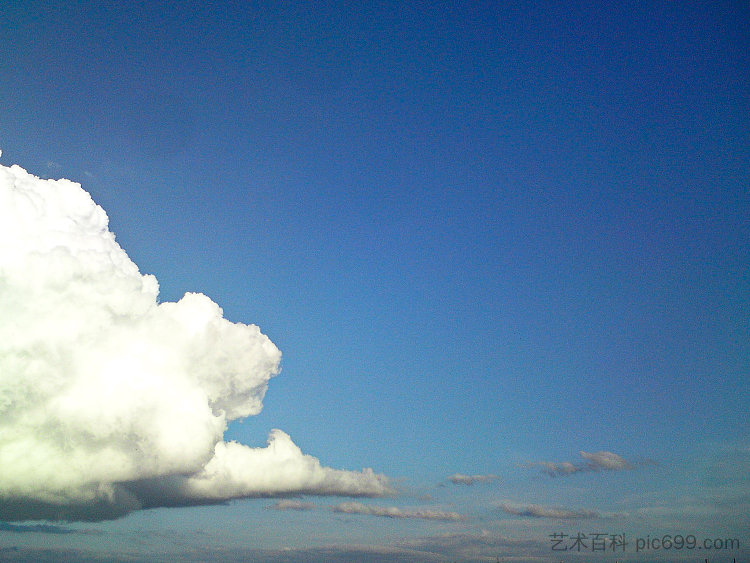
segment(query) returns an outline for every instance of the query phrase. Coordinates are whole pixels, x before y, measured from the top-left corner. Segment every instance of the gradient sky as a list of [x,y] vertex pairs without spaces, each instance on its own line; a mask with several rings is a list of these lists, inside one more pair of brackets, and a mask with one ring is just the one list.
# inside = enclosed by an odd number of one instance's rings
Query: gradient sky
[[[187,291],[205,292],[233,322],[256,323],[283,352],[282,373],[271,381],[261,414],[230,425],[226,438],[260,447],[271,428],[283,428],[303,450],[330,467],[383,472],[399,485],[397,497],[362,501],[348,512],[331,510],[349,498],[305,497],[297,510],[269,510],[277,499],[233,501],[230,505],[147,510],[105,523],[0,524],[0,560],[200,560],[207,557],[261,561],[494,561],[496,556],[559,561],[547,534],[599,531],[637,535],[689,534],[741,539],[742,547],[719,557],[748,556],[750,499],[750,389],[750,11],[746,2],[454,3],[135,3],[13,1],[4,3],[0,23],[0,164],[18,164],[38,176],[78,181],[109,214],[111,231],[141,271],[158,277],[162,301],[176,301]],[[609,468],[578,453],[612,452],[624,463]],[[457,512],[460,521],[416,518],[419,511]],[[456,474],[497,476],[468,486],[447,480]],[[398,507],[407,517],[386,518],[361,507]],[[662,561],[665,552],[641,554]]]

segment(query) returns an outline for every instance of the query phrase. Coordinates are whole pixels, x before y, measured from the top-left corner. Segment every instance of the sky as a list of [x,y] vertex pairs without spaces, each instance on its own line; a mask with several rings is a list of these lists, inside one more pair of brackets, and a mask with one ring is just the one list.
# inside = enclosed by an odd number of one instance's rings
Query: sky
[[[310,562],[657,561],[738,561],[750,558],[750,386],[750,9],[745,2],[458,3],[50,2],[4,2],[0,33],[0,561],[206,561]],[[692,536],[703,550],[640,546],[637,539]],[[704,540],[716,539],[730,547],[710,550]],[[571,539],[586,533],[585,548]]]

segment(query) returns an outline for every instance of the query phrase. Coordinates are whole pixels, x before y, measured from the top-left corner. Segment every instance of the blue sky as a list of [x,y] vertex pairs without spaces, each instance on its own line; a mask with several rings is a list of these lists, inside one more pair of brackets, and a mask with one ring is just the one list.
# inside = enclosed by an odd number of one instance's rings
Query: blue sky
[[[0,559],[51,546],[58,557],[141,557],[162,551],[189,560],[201,549],[241,558],[250,550],[289,547],[313,562],[308,548],[334,549],[343,560],[370,561],[377,546],[400,545],[374,560],[423,561],[428,551],[441,560],[481,561],[537,555],[552,560],[547,533],[598,527],[635,534],[689,533],[741,538],[746,549],[750,456],[748,371],[750,354],[750,167],[750,13],[745,3],[442,3],[179,3],[26,2],[7,2],[0,27],[0,164],[18,164],[40,177],[74,179],[106,210],[118,241],[142,272],[158,277],[162,301],[177,301],[188,290],[207,294],[232,322],[257,323],[283,353],[282,373],[271,380],[261,414],[230,425],[225,438],[260,447],[271,428],[281,428],[326,466],[354,470],[369,466],[399,482],[397,497],[362,501],[362,505],[452,511],[463,517],[456,522],[331,512],[330,507],[348,499],[320,497],[309,510],[269,510],[276,500],[239,500],[227,505],[142,511],[112,522],[67,525],[68,534],[0,527]],[[586,520],[513,514],[514,507],[531,505],[597,512]],[[588,464],[579,452],[613,452],[627,464],[614,469]],[[572,462],[581,470],[550,477],[540,462]],[[446,481],[455,474],[499,476],[471,487]],[[254,560],[286,561],[281,554],[252,552]],[[537,541],[536,546],[505,545],[499,538]]]

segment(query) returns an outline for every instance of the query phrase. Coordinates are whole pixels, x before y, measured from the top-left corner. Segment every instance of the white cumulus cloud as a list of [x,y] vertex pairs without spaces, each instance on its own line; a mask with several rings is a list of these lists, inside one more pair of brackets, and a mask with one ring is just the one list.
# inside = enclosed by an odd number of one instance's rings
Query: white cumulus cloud
[[108,229],[108,216],[78,184],[67,180],[41,180],[17,166],[0,167],[0,520],[113,518],[139,508],[221,502],[235,498],[310,494],[378,497],[392,492],[387,477],[366,470],[355,472],[324,468],[316,458],[303,454],[286,433],[274,429],[264,449],[222,440],[228,422],[260,413],[269,379],[279,372],[281,353],[257,326],[227,321],[220,307],[204,295],[190,292],[177,302],[158,302],[158,283],[152,275],[142,275]]

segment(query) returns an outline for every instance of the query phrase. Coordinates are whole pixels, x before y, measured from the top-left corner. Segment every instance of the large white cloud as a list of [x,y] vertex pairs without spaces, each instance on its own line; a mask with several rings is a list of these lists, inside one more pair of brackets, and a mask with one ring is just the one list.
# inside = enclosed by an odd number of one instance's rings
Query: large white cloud
[[140,273],[108,229],[108,216],[78,184],[67,180],[41,180],[17,166],[0,167],[0,520],[111,518],[142,507],[215,502],[247,496],[279,496],[299,493],[375,497],[390,493],[388,479],[371,471],[351,472],[322,467],[317,459],[303,454],[283,431],[272,431],[267,448],[253,448],[222,439],[229,421],[259,413],[269,379],[278,373],[281,353],[257,326],[226,321],[219,306],[200,293],[187,293],[180,301],[159,303],[157,279]]

